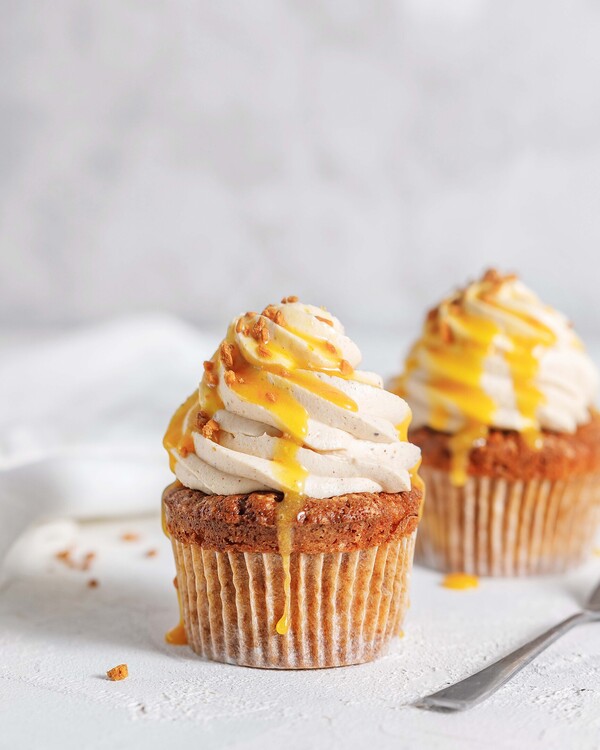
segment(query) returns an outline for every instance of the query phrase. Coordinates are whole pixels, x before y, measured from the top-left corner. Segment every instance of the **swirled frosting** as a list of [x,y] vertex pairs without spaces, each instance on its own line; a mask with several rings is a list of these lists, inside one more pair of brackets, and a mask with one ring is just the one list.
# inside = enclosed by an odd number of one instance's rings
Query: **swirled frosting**
[[399,492],[411,489],[411,472],[419,461],[419,449],[405,441],[411,411],[403,399],[383,389],[380,376],[355,370],[362,357],[356,345],[346,336],[339,321],[323,309],[293,301],[267,307],[261,314],[250,312],[235,319],[214,357],[207,363],[200,387],[175,414],[164,439],[177,478],[187,487],[211,494],[234,494],[269,489],[321,498],[352,492]]
[[[425,426],[457,435],[455,443],[470,449],[474,441],[486,435],[488,428],[518,431],[535,444],[542,430],[573,433],[579,425],[588,421],[598,385],[597,371],[565,316],[545,304],[514,275],[501,276],[497,271],[488,271],[482,278],[444,300],[427,315],[422,334],[409,352],[404,375],[397,381],[395,390],[407,399],[413,411],[413,427]],[[463,474],[458,468],[455,476],[459,484]]]

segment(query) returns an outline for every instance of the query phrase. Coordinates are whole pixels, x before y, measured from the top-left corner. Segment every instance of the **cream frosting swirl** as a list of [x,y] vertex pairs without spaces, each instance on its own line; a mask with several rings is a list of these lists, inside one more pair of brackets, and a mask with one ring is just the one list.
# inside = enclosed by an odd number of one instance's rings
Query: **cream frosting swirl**
[[534,438],[542,430],[572,433],[582,424],[589,420],[598,385],[598,373],[582,344],[564,315],[546,305],[514,275],[502,276],[494,271],[488,271],[482,278],[446,299],[428,315],[421,337],[414,345],[407,360],[405,373],[396,384],[396,390],[407,398],[413,411],[413,428],[426,425],[438,430],[455,433],[477,426],[519,431]]
[[175,474],[185,486],[211,494],[235,494],[268,489],[317,498],[325,498],[352,492],[399,492],[411,489],[411,474],[420,460],[420,450],[405,440],[411,413],[404,399],[383,389],[380,376],[356,370],[361,358],[359,349],[345,334],[341,323],[325,310],[289,298],[280,305],[270,305],[261,314],[252,312],[236,318],[213,358],[206,365],[200,387],[174,415],[164,440]]

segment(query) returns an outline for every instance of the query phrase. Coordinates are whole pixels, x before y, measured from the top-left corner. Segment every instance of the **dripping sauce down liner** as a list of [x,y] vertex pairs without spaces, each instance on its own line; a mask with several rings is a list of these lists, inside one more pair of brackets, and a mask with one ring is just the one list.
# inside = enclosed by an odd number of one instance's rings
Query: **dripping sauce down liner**
[[279,493],[263,492],[229,496],[211,496],[174,484],[166,489],[163,498],[166,529],[172,539],[184,625],[190,646],[200,655],[215,660],[256,667],[273,668],[314,668],[340,666],[368,661],[382,653],[394,636],[399,634],[408,602],[408,593],[416,531],[422,496],[417,489],[404,493],[355,493],[323,500],[308,498],[294,523],[291,562],[291,624],[287,635],[276,634],[275,625],[284,608],[283,569],[277,546],[276,507],[281,497]]

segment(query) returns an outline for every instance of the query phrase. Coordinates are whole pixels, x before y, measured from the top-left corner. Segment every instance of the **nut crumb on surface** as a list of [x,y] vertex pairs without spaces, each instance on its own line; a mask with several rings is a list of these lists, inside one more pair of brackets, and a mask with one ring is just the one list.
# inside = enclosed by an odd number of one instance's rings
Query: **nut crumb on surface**
[[87,583],[88,588],[97,588],[99,585],[99,583],[97,579],[90,579]]
[[69,548],[70,549],[65,549],[55,553],[55,559],[61,562],[69,568],[74,570],[85,571],[89,570],[93,561],[96,557],[96,553],[91,551],[87,552],[80,561],[75,560],[73,556],[73,550]]
[[285,297],[281,299],[282,304],[299,302],[298,301],[298,297],[294,295],[290,295],[292,296]]
[[134,532],[125,532],[120,537],[122,541],[127,542],[134,542],[139,540],[139,534],[138,534]]
[[128,668],[127,664],[120,664],[109,670],[108,670],[106,674],[108,679],[112,681],[119,681],[125,679],[129,676],[128,672]]
[[145,557],[150,558],[157,556],[158,552],[158,550],[154,548],[147,550],[146,554],[145,552]]

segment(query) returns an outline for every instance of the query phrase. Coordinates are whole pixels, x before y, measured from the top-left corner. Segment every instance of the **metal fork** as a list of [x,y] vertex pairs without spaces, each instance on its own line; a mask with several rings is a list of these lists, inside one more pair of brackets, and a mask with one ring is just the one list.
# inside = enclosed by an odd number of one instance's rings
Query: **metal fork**
[[532,661],[544,650],[561,636],[577,625],[600,620],[600,583],[591,594],[582,611],[574,614],[523,646],[475,674],[461,681],[417,701],[414,705],[425,709],[449,712],[466,710],[486,699],[507,682],[517,673]]

